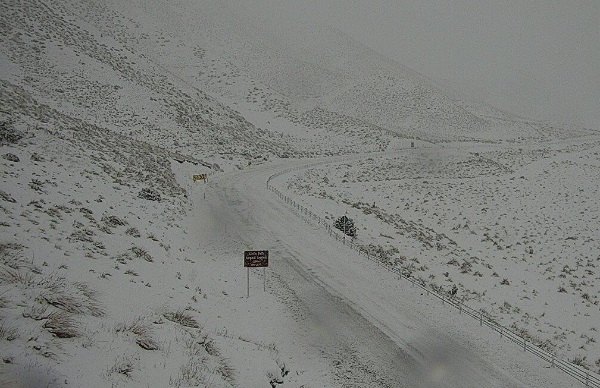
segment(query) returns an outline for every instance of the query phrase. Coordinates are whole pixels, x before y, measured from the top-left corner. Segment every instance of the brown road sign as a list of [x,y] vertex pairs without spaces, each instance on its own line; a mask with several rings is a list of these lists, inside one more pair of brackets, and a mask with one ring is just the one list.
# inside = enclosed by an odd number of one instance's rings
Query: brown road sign
[[268,250],[264,250],[260,251],[244,251],[244,267],[268,267]]

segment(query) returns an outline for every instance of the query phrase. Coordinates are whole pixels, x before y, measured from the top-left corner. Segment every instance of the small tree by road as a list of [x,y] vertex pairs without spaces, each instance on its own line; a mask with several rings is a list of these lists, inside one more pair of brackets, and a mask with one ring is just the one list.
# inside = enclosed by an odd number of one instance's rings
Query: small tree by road
[[344,215],[344,216],[340,217],[335,221],[334,226],[336,228],[340,230],[350,237],[356,237],[356,228],[354,224],[353,220]]

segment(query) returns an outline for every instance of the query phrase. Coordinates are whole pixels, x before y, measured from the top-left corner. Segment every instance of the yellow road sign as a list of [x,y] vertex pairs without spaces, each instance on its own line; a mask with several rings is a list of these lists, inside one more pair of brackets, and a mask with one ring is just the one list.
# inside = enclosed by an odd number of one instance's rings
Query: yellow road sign
[[201,181],[207,182],[207,174],[197,174],[193,175],[193,181]]

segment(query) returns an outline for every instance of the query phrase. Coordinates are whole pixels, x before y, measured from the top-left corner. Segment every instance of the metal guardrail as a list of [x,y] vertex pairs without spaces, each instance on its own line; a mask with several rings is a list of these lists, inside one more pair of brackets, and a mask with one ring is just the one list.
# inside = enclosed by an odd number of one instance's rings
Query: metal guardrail
[[[405,280],[411,283],[413,287],[419,287],[428,294],[441,300],[443,304],[456,308],[460,314],[465,314],[479,321],[480,325],[484,325],[499,333],[501,337],[505,338],[520,346],[525,352],[529,352],[541,359],[549,363],[551,367],[555,367],[561,370],[589,388],[600,388],[600,375],[593,372],[571,362],[560,359],[553,354],[539,347],[526,338],[521,336],[510,329],[497,323],[482,310],[476,310],[463,303],[455,298],[437,292],[428,288],[420,281],[402,272],[400,268],[391,266],[380,256],[371,254],[360,246],[349,241],[348,246],[375,263]],[[332,162],[319,162],[300,167],[287,169],[271,175],[267,180],[267,188],[273,192],[285,203],[289,205],[294,213],[308,223],[315,222],[325,227],[330,235],[338,241],[345,240],[334,228],[322,218],[284,194],[271,184],[271,180],[278,176],[323,164],[327,164]]]

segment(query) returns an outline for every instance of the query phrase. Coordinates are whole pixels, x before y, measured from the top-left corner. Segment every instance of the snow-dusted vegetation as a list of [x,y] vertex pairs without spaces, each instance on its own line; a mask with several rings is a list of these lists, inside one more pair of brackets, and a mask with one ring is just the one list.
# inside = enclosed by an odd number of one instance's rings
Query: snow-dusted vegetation
[[[353,219],[357,243],[436,290],[458,289],[456,296],[565,360],[573,361],[595,374],[600,368],[598,199],[600,139],[597,131],[525,120],[458,97],[335,30],[283,18],[267,27],[265,18],[232,1],[179,1],[7,0],[0,4],[0,386],[129,386],[286,387],[431,385],[461,381],[464,386],[570,386],[578,383],[554,369],[550,371],[483,332],[473,333],[455,316],[447,326],[435,306],[393,296],[398,284],[358,257],[351,257],[298,219],[266,187],[267,177],[302,166],[302,170],[279,176],[279,188],[332,223],[344,214]],[[261,248],[273,252],[269,272],[253,271],[248,285],[241,252]],[[465,361],[445,360],[435,346],[460,342]],[[208,181],[192,182],[192,174],[206,174]],[[389,295],[391,300],[372,301],[372,295]]]
[[545,348],[573,359],[585,359],[590,367],[600,356],[597,345],[599,300],[598,288],[599,244],[596,229],[590,226],[598,223],[598,191],[600,142],[593,139],[574,143],[558,142],[542,148],[481,147],[451,149],[435,147],[411,150],[397,155],[389,154],[360,161],[310,169],[289,180],[288,187],[318,214],[331,214],[331,209],[343,210],[356,220],[362,243],[385,253],[389,261],[436,290],[448,291],[456,284],[459,289],[459,299],[485,311],[497,321],[524,334]]

